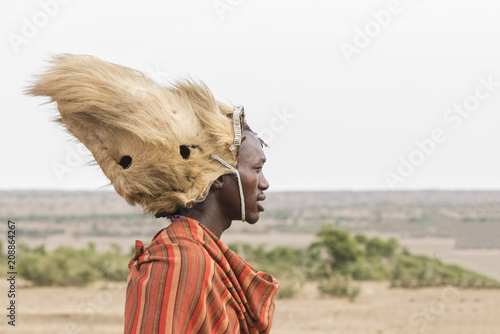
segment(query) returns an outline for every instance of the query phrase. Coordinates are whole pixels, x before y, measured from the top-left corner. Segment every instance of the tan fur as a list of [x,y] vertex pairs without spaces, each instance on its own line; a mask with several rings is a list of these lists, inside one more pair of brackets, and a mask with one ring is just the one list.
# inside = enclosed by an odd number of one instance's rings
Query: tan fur
[[[190,80],[177,82],[171,87],[160,86],[139,71],[107,62],[91,56],[67,55],[56,56],[49,68],[28,91],[31,95],[48,96],[57,103],[61,119],[69,131],[91,151],[96,161],[114,186],[117,193],[125,198],[129,204],[142,206],[145,213],[157,214],[163,212],[172,212],[180,205],[190,207],[194,201],[202,200],[212,182],[220,176],[232,172],[209,156],[214,153],[234,166],[238,163],[236,153],[229,150],[234,138],[232,120],[227,116],[232,114],[233,107],[217,102],[205,84],[198,84]],[[184,160],[180,153],[179,145],[196,145],[201,149],[191,148],[189,159]],[[118,164],[122,157],[127,155],[132,158],[132,164],[127,170]]]

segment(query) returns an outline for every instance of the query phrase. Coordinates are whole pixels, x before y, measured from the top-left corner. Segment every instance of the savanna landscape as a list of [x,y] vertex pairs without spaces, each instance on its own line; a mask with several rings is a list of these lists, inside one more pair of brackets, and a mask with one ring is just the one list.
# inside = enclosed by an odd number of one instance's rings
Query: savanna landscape
[[[500,321],[500,192],[460,192],[423,191],[419,192],[301,192],[269,193],[261,219],[256,225],[234,224],[221,239],[255,266],[276,276],[282,284],[276,308],[272,333],[455,333],[499,333]],[[15,191],[0,193],[0,215],[5,223],[9,219],[16,222],[18,313],[15,331],[21,333],[122,333],[127,266],[135,240],[149,241],[156,232],[168,224],[168,220],[145,217],[113,192],[42,192]],[[0,226],[2,246],[2,275],[6,276],[7,224]],[[14,330],[3,321],[0,325],[1,332]],[[1,279],[0,290],[7,291],[7,280]],[[2,293],[2,306],[7,303],[6,293]]]

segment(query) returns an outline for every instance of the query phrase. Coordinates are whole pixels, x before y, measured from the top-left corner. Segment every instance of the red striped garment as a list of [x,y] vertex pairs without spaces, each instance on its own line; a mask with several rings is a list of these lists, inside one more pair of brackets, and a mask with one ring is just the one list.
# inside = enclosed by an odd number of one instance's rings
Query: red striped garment
[[195,220],[181,216],[155,236],[150,244],[144,249],[142,242],[136,240],[136,254],[129,264],[129,270],[125,316],[125,333],[270,333],[275,305],[274,300],[280,284],[270,275],[256,270],[231,250],[205,227]]

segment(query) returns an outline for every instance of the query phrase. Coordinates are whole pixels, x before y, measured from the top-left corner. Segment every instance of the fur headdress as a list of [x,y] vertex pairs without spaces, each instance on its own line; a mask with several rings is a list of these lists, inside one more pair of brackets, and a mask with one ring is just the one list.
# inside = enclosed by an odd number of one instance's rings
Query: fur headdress
[[[195,203],[204,200],[212,183],[222,174],[237,173],[238,146],[241,142],[244,119],[243,108],[239,106],[229,106],[216,101],[206,85],[188,80],[178,82],[169,87],[160,86],[139,71],[107,62],[91,56],[69,55],[56,56],[47,72],[41,75],[28,92],[33,95],[48,96],[57,103],[60,119],[67,129],[87,147],[115,189],[129,204],[142,206],[145,213],[156,214],[175,211],[179,206],[190,207]],[[242,213],[244,221],[244,207]]]

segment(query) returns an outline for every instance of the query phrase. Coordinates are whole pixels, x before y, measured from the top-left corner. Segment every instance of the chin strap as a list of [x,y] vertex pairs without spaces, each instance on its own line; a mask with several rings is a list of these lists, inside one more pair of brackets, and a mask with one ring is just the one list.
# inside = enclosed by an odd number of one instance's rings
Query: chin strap
[[238,170],[225,161],[219,157],[211,153],[210,157],[216,160],[236,174],[238,183],[239,191],[241,203],[241,219],[244,223],[245,221],[245,207],[243,190],[241,180],[240,174],[239,174]]

